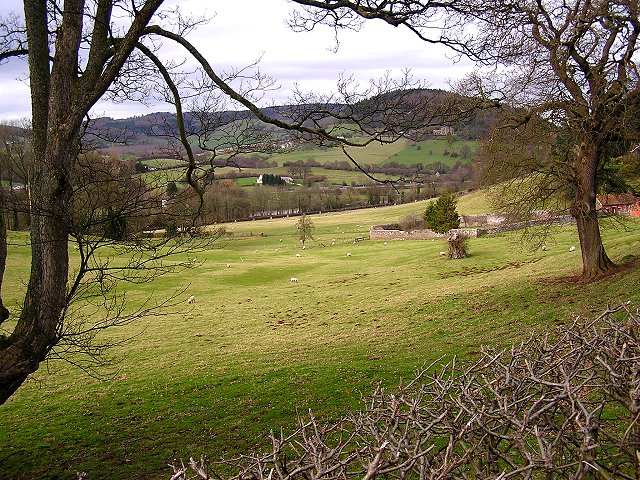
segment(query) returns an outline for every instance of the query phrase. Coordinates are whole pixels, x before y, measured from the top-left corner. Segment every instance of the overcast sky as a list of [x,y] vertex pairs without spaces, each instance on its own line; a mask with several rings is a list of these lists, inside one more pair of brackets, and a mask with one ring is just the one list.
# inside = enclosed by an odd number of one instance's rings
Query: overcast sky
[[[340,46],[337,53],[330,51],[335,44],[332,30],[324,26],[311,32],[297,33],[291,31],[285,22],[294,6],[285,0],[168,0],[166,5],[179,4],[183,12],[205,13],[212,20],[189,35],[188,39],[196,45],[214,67],[220,70],[243,67],[260,58],[260,71],[278,80],[280,88],[271,94],[270,102],[283,103],[290,97],[292,88],[296,82],[303,91],[331,92],[341,74],[352,75],[364,84],[390,71],[400,76],[402,69],[409,68],[414,78],[426,80],[433,88],[447,88],[449,82],[461,79],[472,67],[468,62],[453,63],[449,50],[422,42],[405,29],[392,27],[379,21],[369,21],[360,32],[343,31],[339,34]],[[25,61],[13,60],[0,65],[0,121],[23,118],[30,115],[29,96]],[[135,103],[115,104],[100,101],[92,111],[93,116],[127,117],[157,111],[170,111],[170,105],[158,103],[147,106]],[[22,0],[0,0],[0,17],[11,11],[21,12]],[[180,60],[187,57],[177,49],[162,51],[163,58]]]

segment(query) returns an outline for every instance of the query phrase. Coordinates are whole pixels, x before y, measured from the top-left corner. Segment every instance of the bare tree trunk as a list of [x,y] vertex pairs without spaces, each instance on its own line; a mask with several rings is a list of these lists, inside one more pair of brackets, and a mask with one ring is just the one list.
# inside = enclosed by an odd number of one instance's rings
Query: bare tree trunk
[[68,279],[68,237],[64,220],[70,206],[71,183],[70,172],[77,144],[77,129],[69,123],[72,87],[77,66],[78,44],[81,36],[82,24],[83,0],[65,1],[65,16],[56,47],[57,59],[50,74],[48,70],[49,59],[40,57],[48,50],[46,29],[46,0],[38,0],[33,2],[25,2],[25,17],[33,35],[29,40],[29,56],[32,94],[38,93],[37,84],[46,91],[48,102],[32,98],[33,108],[34,156],[43,160],[34,165],[32,227],[31,231],[32,263],[30,277],[23,309],[15,329],[0,350],[0,404],[4,403],[38,367],[56,343],[60,324],[66,304],[66,290]]
[[5,199],[4,194],[0,192],[0,324],[4,321],[9,318],[9,310],[3,305],[1,293],[2,291],[2,286],[6,264],[7,254],[7,231],[5,219]]
[[597,146],[592,144],[583,143],[575,147],[574,151],[580,164],[577,171],[578,184],[570,214],[575,218],[580,242],[583,266],[582,277],[586,280],[592,279],[615,267],[614,263],[609,259],[604,249],[601,237],[596,207],[596,170],[599,159],[599,154]]

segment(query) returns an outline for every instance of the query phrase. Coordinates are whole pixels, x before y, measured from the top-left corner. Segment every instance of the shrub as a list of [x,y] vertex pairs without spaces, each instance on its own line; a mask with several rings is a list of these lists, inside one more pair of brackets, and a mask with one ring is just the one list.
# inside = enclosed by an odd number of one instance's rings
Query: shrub
[[423,218],[417,213],[411,213],[401,218],[399,222],[400,228],[405,231],[417,230],[423,228],[425,224]]

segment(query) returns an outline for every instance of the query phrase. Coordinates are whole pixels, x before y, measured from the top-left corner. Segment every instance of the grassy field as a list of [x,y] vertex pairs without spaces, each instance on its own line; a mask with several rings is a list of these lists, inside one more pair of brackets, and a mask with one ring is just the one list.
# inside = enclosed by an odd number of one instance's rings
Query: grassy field
[[[441,162],[446,165],[452,166],[458,161],[467,164],[476,148],[476,141],[456,141],[450,144],[444,139],[434,139],[415,143],[406,139],[402,139],[391,144],[372,143],[365,147],[348,149],[349,153],[361,164],[381,164],[393,161],[401,164],[410,165],[419,163],[430,164],[437,162]],[[348,160],[337,146],[336,148],[304,150],[297,150],[289,153],[273,155],[269,160],[276,160],[281,167],[286,162],[313,160],[323,164],[329,162]],[[445,155],[445,151],[458,153],[460,155],[465,145],[469,150],[469,155],[467,159]]]
[[[371,143],[368,147],[347,149],[351,156],[362,165],[395,162],[400,164],[409,165],[421,163],[425,165],[440,162],[445,165],[452,166],[458,161],[465,163],[470,162],[476,147],[476,141],[457,141],[450,143],[443,139],[428,140],[415,143],[404,138],[392,144]],[[251,174],[255,177],[252,182],[242,179],[237,182],[242,186],[249,187],[255,185],[255,180],[262,172],[285,176],[289,175],[289,169],[282,164],[289,162],[313,160],[322,163],[349,161],[338,147],[322,149],[298,150],[269,157],[270,161],[276,160],[279,166],[275,168],[259,169],[241,169],[245,173]],[[146,182],[152,185],[162,186],[171,181],[178,181],[183,178],[186,167],[182,161],[171,159],[144,160],[145,165],[161,169],[141,174]],[[325,175],[330,184],[339,185],[355,183],[361,185],[370,181],[366,176],[357,171],[330,170],[314,166],[311,170],[312,175]],[[238,172],[238,168],[227,167],[217,169],[217,173]],[[396,177],[380,174],[374,174],[378,180],[397,180]],[[465,147],[469,152],[467,160],[460,155]],[[459,156],[453,158],[450,154],[444,155],[455,151]],[[180,167],[182,164],[183,168],[162,169],[168,167]]]
[[[395,222],[406,214],[423,211],[425,203],[313,216],[315,239],[302,251],[295,230],[296,217],[226,225],[230,235],[213,249],[193,254],[201,265],[192,270],[165,276],[150,284],[128,288],[128,295],[133,304],[149,298],[164,299],[178,288],[186,288],[183,296],[196,295],[194,306],[183,302],[165,316],[149,318],[106,335],[132,339],[114,352],[121,360],[116,377],[102,382],[59,360],[45,365],[2,408],[0,419],[0,479],[73,478],[76,471],[87,471],[90,478],[131,479],[169,478],[168,464],[173,458],[206,455],[213,459],[261,447],[270,429],[289,428],[297,414],[312,408],[318,417],[331,420],[358,406],[360,399],[380,381],[391,388],[430,360],[456,355],[469,360],[485,345],[505,345],[572,319],[572,315],[594,316],[607,304],[630,300],[640,305],[640,269],[635,268],[588,285],[559,280],[580,272],[580,251],[569,253],[569,246],[578,244],[575,227],[555,228],[546,251],[528,249],[517,233],[483,237],[470,241],[470,258],[451,262],[438,255],[446,247],[442,241],[363,241],[370,225]],[[12,234],[7,278],[2,286],[6,305],[15,309],[28,274],[29,249],[25,234]],[[602,230],[607,251],[616,263],[640,249],[640,221],[620,226],[608,225]],[[461,213],[486,211],[486,199],[477,194],[460,200]]]

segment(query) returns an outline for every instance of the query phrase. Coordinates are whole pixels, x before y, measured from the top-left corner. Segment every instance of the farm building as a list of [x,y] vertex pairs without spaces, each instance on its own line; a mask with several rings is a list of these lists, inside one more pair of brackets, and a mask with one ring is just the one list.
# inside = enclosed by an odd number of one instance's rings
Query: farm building
[[600,211],[610,214],[625,215],[636,217],[640,217],[640,198],[630,193],[626,193],[622,194],[610,194],[598,195],[596,201],[596,208]]

